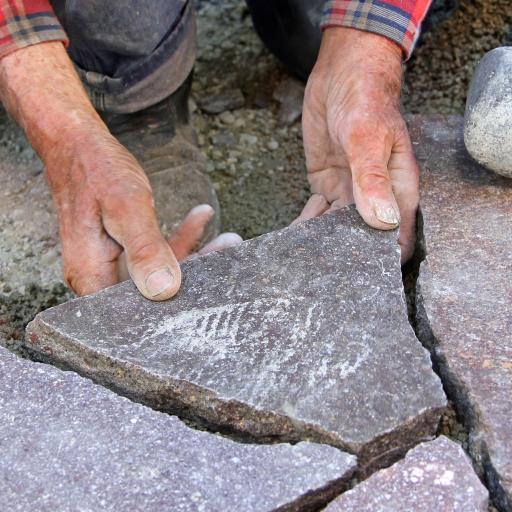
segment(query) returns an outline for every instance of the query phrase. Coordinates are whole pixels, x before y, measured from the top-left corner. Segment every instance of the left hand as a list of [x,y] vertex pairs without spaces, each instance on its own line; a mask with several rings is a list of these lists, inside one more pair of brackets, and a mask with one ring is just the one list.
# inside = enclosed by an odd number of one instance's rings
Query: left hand
[[355,202],[357,209],[367,224],[377,229],[390,230],[400,225],[400,243],[403,263],[410,258],[414,250],[416,213],[419,200],[419,172],[406,126],[399,109],[402,72],[402,51],[396,44],[382,36],[349,28],[336,27],[325,29],[318,59],[307,84],[303,113],[303,133],[308,177],[312,194],[297,221],[311,218]]

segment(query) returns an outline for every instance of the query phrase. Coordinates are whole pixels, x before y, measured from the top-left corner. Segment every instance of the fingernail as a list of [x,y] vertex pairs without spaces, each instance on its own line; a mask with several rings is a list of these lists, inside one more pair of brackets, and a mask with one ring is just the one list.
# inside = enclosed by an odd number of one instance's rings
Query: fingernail
[[145,283],[146,289],[151,297],[155,297],[159,295],[168,290],[173,286],[174,282],[174,278],[168,267],[160,269],[153,272],[147,277]]
[[394,207],[388,204],[381,203],[374,201],[373,204],[373,209],[374,213],[378,220],[384,223],[391,225],[398,226],[400,222],[400,218]]
[[213,207],[208,204],[201,204],[196,206],[190,210],[189,214],[196,214],[203,213],[207,214],[212,215],[215,213]]

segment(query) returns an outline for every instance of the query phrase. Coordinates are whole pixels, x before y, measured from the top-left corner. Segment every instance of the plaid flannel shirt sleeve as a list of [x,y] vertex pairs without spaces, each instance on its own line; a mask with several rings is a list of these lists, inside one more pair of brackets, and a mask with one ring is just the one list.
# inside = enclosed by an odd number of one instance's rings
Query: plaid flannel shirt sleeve
[[61,41],[67,45],[68,39],[53,10],[48,0],[0,0],[0,58],[20,48],[46,41]]
[[431,0],[329,0],[326,4],[322,21],[322,29],[334,26],[350,27],[380,34],[396,42],[403,49],[406,59],[410,57],[420,32],[421,24],[429,8]]

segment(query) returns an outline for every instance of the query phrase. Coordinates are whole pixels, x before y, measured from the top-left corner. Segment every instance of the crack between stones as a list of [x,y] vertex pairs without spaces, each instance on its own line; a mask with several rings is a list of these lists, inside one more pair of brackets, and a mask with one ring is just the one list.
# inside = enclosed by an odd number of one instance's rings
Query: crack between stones
[[449,401],[449,406],[446,413],[442,416],[437,436],[444,435],[460,445],[471,460],[475,472],[488,490],[490,498],[489,512],[511,512],[512,504],[508,503],[503,490],[499,488],[499,476],[492,465],[486,443],[478,434],[476,426],[479,420],[479,412],[477,406],[471,402],[467,388],[452,372],[440,348],[440,344],[435,336],[423,306],[421,291],[419,285],[419,277],[422,263],[427,259],[428,251],[423,231],[424,221],[422,211],[419,207],[417,216],[416,245],[413,257],[403,268],[404,289],[408,310],[408,318],[417,338],[423,346],[430,354],[433,370],[441,380],[445,393]]
[[[252,444],[265,444],[309,442],[326,444],[357,456],[360,476],[365,478],[376,470],[387,467],[420,442],[430,439],[431,427],[437,423],[438,413],[436,409],[422,412],[394,430],[381,433],[368,443],[347,442],[316,424],[292,418],[274,411],[266,411],[237,400],[220,396],[214,391],[181,379],[166,380],[157,378],[142,367],[127,361],[122,361],[98,352],[88,352],[85,347],[68,341],[66,337],[47,327],[40,319],[36,319],[37,328],[28,330],[27,334],[30,338],[30,346],[38,346],[37,350],[31,350],[31,359],[59,367],[63,370],[72,371],[101,385],[118,394],[152,409],[178,417],[192,428],[223,436],[237,442]],[[257,433],[250,425],[258,424]]]
[[[67,372],[71,372],[80,377],[91,381],[93,385],[108,389],[117,395],[154,411],[176,417],[186,425],[194,430],[225,438],[236,443],[268,445],[283,443],[294,445],[300,442],[309,442],[328,445],[332,447],[357,456],[351,451],[346,450],[327,442],[309,438],[305,436],[295,440],[291,439],[287,440],[280,437],[261,439],[225,429],[217,428],[213,425],[197,419],[157,407],[129,394],[113,385],[106,385],[67,366],[46,360],[31,352],[23,355],[15,352],[13,353],[23,359],[27,359],[35,363],[41,364]],[[356,468],[337,479],[329,481],[323,486],[313,490],[307,491],[293,501],[274,510],[274,512],[319,512],[335,499],[371,475],[369,474],[361,479],[360,467],[358,462]]]

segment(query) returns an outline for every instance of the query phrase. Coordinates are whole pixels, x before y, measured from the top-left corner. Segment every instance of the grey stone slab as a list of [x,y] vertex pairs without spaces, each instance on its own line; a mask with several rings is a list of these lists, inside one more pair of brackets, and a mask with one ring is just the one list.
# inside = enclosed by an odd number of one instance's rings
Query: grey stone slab
[[192,430],[178,419],[131,402],[71,372],[65,372],[49,366],[20,359],[0,347],[0,511],[40,512],[155,511],[220,511],[233,510],[256,511],[285,510],[289,511],[308,510],[326,503],[340,492],[355,466],[355,457],[329,446],[309,443],[269,445],[240,444],[214,434]]
[[367,227],[353,207],[246,242],[236,247],[189,262],[183,266],[183,286],[176,299],[158,304],[143,299],[130,283],[40,313],[29,327],[25,341],[38,356],[75,370],[150,406],[203,421],[217,428],[238,432],[264,441],[275,439],[294,441],[308,439],[328,443],[357,454],[363,467],[381,465],[397,458],[402,451],[433,434],[446,401],[438,378],[433,372],[428,352],[421,346],[408,322],[404,300],[396,232],[381,232]]
[[494,49],[486,54],[476,68],[471,82],[466,104],[464,128],[464,140],[469,153],[479,162],[494,171],[512,179],[512,46]]
[[472,160],[464,149],[461,118],[417,118],[411,121],[411,131],[420,163],[423,168],[421,203],[426,254],[419,276],[418,323],[420,337],[432,347],[445,383],[470,429],[470,450],[483,469],[495,497],[504,509],[512,510],[512,425],[511,421],[512,367],[512,182],[481,167]]
[[326,507],[325,512],[412,512],[431,512],[435,511],[452,512],[488,512],[488,492],[475,473],[469,459],[460,446],[442,435],[434,441],[423,443],[410,451],[404,459],[387,468],[380,471],[338,498]]

